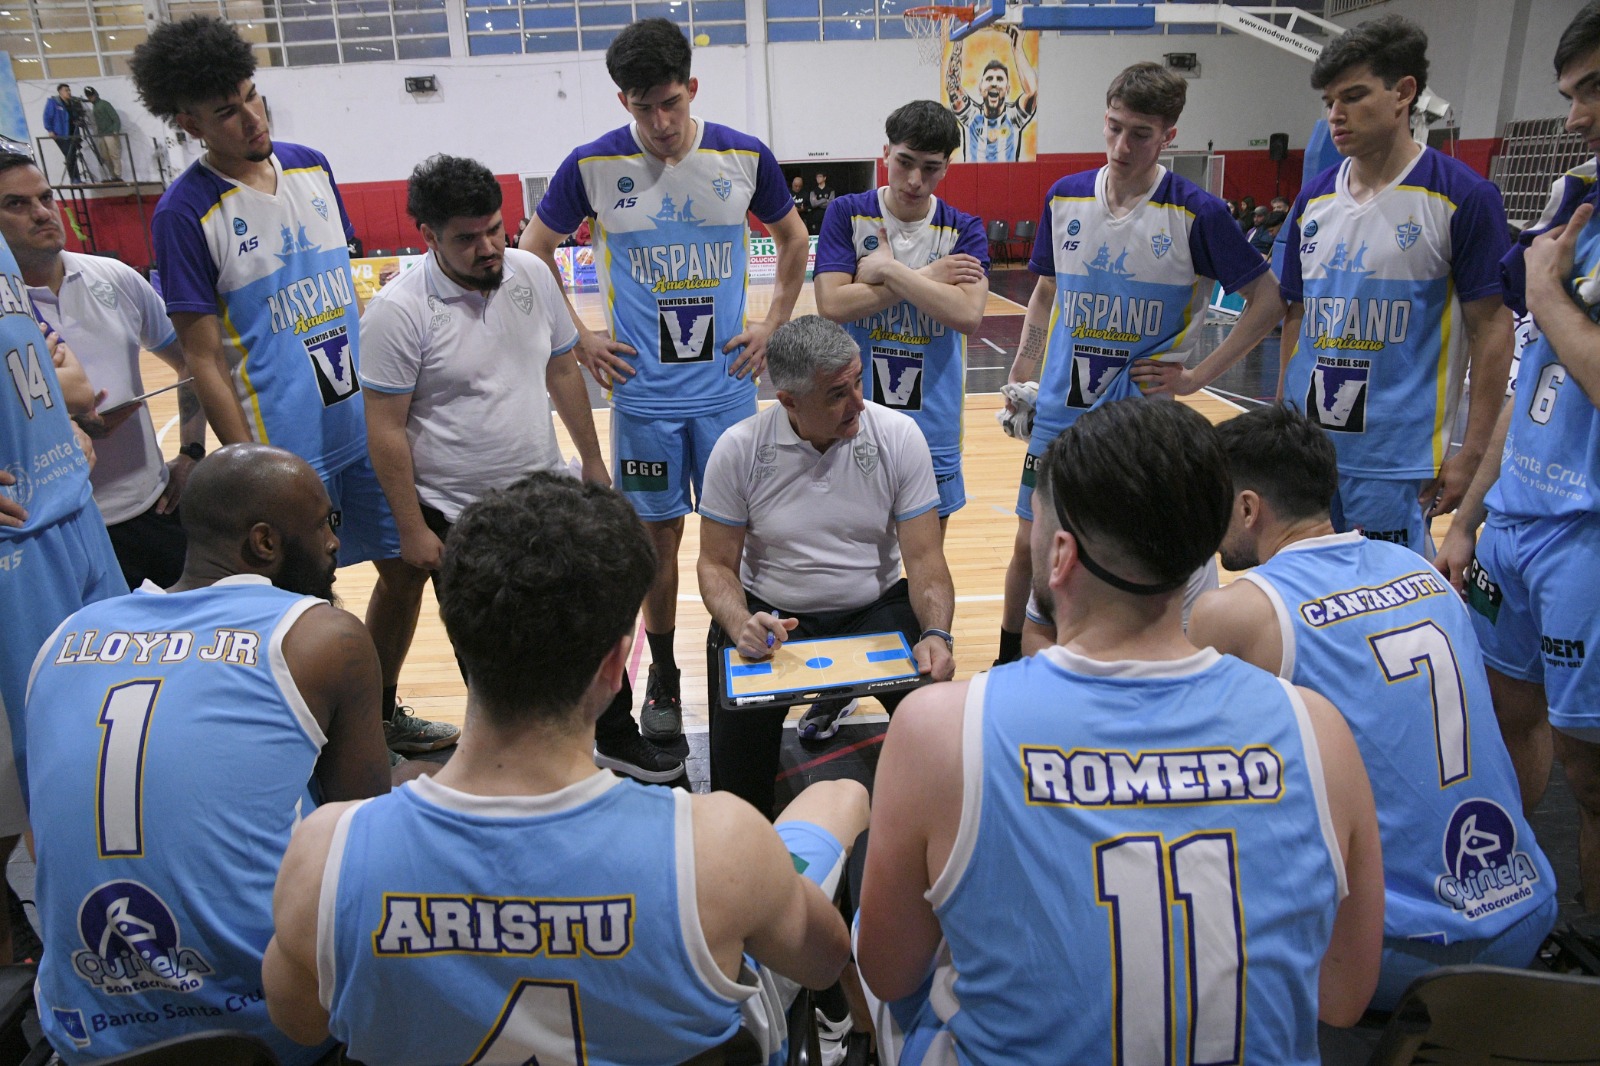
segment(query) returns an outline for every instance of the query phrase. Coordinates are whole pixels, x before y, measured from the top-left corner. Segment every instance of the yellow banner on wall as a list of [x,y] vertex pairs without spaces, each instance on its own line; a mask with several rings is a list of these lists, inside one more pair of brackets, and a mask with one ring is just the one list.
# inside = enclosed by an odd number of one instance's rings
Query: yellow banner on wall
[[959,121],[963,130],[962,145],[951,161],[980,162],[1033,161],[1036,155],[1038,32],[1023,32],[1013,25],[990,24],[962,40],[944,42],[944,101]]

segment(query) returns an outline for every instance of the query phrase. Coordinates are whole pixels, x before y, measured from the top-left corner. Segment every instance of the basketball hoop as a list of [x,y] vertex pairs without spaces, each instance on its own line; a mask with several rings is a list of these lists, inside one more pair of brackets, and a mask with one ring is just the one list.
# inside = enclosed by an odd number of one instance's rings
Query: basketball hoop
[[931,5],[909,8],[902,13],[904,23],[910,35],[917,41],[919,62],[923,65],[937,67],[942,59],[944,44],[954,23],[958,21],[964,24],[972,22],[976,13],[976,8],[965,6]]

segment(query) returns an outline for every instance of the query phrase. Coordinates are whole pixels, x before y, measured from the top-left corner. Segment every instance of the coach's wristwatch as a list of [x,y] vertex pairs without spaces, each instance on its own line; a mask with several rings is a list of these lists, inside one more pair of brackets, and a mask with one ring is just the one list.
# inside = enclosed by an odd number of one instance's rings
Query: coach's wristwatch
[[203,444],[197,442],[193,442],[182,446],[178,449],[178,453],[197,462],[204,458],[206,450]]
[[954,638],[952,634],[946,631],[934,628],[930,628],[923,631],[918,641],[931,637],[936,637],[944,641],[953,653]]

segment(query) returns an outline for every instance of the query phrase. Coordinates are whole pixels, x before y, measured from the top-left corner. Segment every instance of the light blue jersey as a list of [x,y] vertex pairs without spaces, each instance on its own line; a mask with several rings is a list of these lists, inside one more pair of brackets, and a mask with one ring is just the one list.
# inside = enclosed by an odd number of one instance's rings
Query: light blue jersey
[[203,1029],[245,1030],[266,1040],[284,1064],[310,1064],[327,1051],[299,1046],[270,1024],[262,992],[261,962],[273,929],[270,897],[290,833],[310,805],[307,786],[326,738],[295,686],[283,657],[282,640],[302,613],[324,601],[279,590],[260,577],[242,574],[198,590],[168,594],[153,586],[84,608],[67,619],[39,654],[29,692],[32,821],[37,831],[37,901],[45,947],[36,988],[41,1022],[49,1041],[69,1064],[88,1062]]
[[[865,398],[909,414],[921,429],[935,458],[960,455],[965,387],[966,336],[944,325],[903,299],[867,317],[844,325],[861,350]],[[884,188],[839,197],[828,207],[818,240],[815,272],[855,275],[858,262],[879,247],[879,228],[886,228],[895,260],[917,269],[951,254],[963,253],[979,259],[988,270],[989,254],[981,220],[934,198],[926,218],[914,223],[902,223],[883,205]]]
[[330,1030],[357,1060],[389,1066],[437,1066],[442,1063],[587,1063],[592,1066],[679,1063],[730,1038],[740,1025],[742,1005],[757,989],[726,978],[712,959],[701,931],[694,890],[692,817],[687,793],[638,785],[602,772],[548,796],[484,797],[462,793],[424,778],[352,809],[337,824],[324,877],[318,948],[321,1000],[331,1013]]
[[1121,217],[1113,217],[1105,198],[1106,168],[1061,178],[1049,192],[1029,265],[1036,274],[1056,280],[1058,297],[1052,312],[1029,452],[1038,454],[1085,411],[1098,404],[1140,394],[1127,372],[1134,359],[1153,358],[1183,363],[1196,352],[1214,278],[1232,293],[1268,270],[1268,264],[1247,242],[1223,202],[1181,177],[1161,167],[1146,198]]
[[235,392],[254,440],[284,448],[307,460],[324,480],[366,456],[364,409],[359,393],[359,328],[347,244],[353,233],[325,156],[313,149],[278,141],[271,159],[278,176],[275,196],[238,183],[197,161],[174,182],[156,207],[151,226],[168,311],[217,315]]
[[1171,663],[1098,663],[1056,647],[973,679],[964,724],[965,801],[950,860],[929,894],[955,964],[953,995],[932,997],[965,1063],[1316,1063],[1317,976],[1345,883],[1308,716],[1297,694],[1263,671],[1209,650]]
[[1304,306],[1301,330],[1285,382],[1285,400],[1314,416],[1336,443],[1341,475],[1396,480],[1433,478],[1446,457],[1466,370],[1467,338],[1461,305],[1500,294],[1498,262],[1508,246],[1506,218],[1498,189],[1461,163],[1426,147],[1389,187],[1358,203],[1349,189],[1350,160],[1323,173],[1303,189],[1285,224],[1287,246],[1280,289],[1287,303]]
[[962,127],[964,162],[1016,162],[1022,160],[1022,139],[1025,128],[1035,118],[1035,111],[1022,107],[1022,96],[1004,105],[998,114],[991,117],[980,100],[967,95],[964,107],[957,110],[957,117]]
[[1385,937],[1441,943],[1491,939],[1550,900],[1556,889],[1551,870],[1522,814],[1519,787],[1494,714],[1479,647],[1466,609],[1443,578],[1411,550],[1352,532],[1297,541],[1242,577],[1264,590],[1277,613],[1284,649],[1281,676],[1326,696],[1344,715],[1360,748],[1374,792],[1384,857]]
[[[1556,518],[1600,512],[1594,481],[1600,474],[1600,411],[1533,323],[1531,342],[1522,350],[1512,401],[1513,406],[1498,478],[1485,500],[1493,513],[1512,519]],[[1578,238],[1568,288],[1593,320],[1600,316],[1600,219],[1592,218]],[[1593,174],[1567,176],[1558,212],[1539,231],[1565,222],[1580,203],[1600,203]],[[1506,302],[1517,309],[1525,309],[1522,253],[1526,244],[1520,243],[1504,260]]]
[[754,402],[755,379],[734,377],[730,369],[742,350],[723,353],[723,347],[746,327],[748,269],[747,212],[770,225],[794,210],[787,183],[771,151],[757,139],[717,124],[696,120],[696,140],[685,159],[671,166],[644,150],[628,125],[574,150],[557,170],[537,210],[540,221],[559,234],[573,233],[585,217],[593,217],[595,263],[612,337],[635,348],[635,376],[615,382],[611,398],[617,410],[636,415],[675,418],[707,414]]

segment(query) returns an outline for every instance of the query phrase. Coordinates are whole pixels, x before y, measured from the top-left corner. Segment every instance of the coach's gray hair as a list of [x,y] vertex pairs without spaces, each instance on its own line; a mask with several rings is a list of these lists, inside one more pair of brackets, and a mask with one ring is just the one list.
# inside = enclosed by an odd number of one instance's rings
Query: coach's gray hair
[[778,328],[769,339],[767,350],[767,366],[773,386],[794,396],[806,395],[815,387],[817,375],[834,375],[860,359],[859,347],[841,326],[817,315],[806,315],[792,320]]

